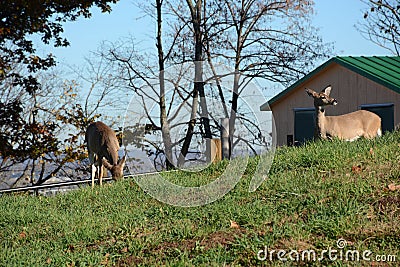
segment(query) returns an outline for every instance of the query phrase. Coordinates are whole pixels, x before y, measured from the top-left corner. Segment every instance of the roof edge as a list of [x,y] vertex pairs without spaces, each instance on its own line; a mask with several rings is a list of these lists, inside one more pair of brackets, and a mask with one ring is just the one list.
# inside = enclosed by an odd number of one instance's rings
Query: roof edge
[[[308,78],[320,72],[333,62],[337,61],[336,60],[336,57],[333,57],[312,71],[296,82],[284,90],[282,91],[272,98],[267,102],[269,106],[273,105],[276,102],[282,97],[293,90],[301,84],[305,82]],[[264,107],[265,107],[265,104],[261,106],[260,109]],[[262,109],[262,111],[266,111],[268,110],[264,110]]]
[[278,101],[285,95],[289,93],[310,78],[310,77],[315,75],[322,71],[333,62],[347,68],[352,71],[384,86],[391,90],[396,91],[394,92],[400,93],[400,88],[386,81],[379,78],[368,72],[354,66],[345,59],[352,56],[345,57],[337,56],[328,60],[324,63],[287,88],[276,95],[260,107],[260,111],[271,111],[270,107]]
[[395,92],[400,93],[400,88],[390,83],[385,80],[375,76],[369,72],[362,69],[358,68],[347,61],[347,58],[352,58],[350,57],[335,57],[335,62],[362,76],[363,76],[373,81],[386,87]]

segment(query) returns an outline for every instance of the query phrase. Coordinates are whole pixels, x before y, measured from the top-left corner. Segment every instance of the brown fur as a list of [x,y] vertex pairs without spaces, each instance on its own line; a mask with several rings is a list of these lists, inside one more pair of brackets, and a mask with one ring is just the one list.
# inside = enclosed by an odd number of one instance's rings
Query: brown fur
[[318,93],[310,89],[305,89],[308,95],[314,98],[314,105],[316,109],[316,122],[317,136],[324,139],[328,137],[336,137],[343,140],[353,141],[361,137],[364,137],[370,139],[375,137],[381,135],[381,118],[374,113],[364,110],[360,110],[350,113],[338,116],[325,116],[325,111],[323,107],[327,105],[336,105],[337,103],[336,99],[330,97],[331,87],[330,85]]
[[103,166],[111,172],[113,179],[119,179],[123,177],[123,170],[125,163],[125,156],[120,160],[118,160],[118,152],[120,147],[115,133],[110,127],[99,121],[91,124],[87,128],[85,136],[85,140],[87,144],[87,148],[89,153],[89,159],[91,163],[92,167],[92,188],[94,185],[94,179],[98,178],[100,182],[100,185],[102,185],[103,172]]

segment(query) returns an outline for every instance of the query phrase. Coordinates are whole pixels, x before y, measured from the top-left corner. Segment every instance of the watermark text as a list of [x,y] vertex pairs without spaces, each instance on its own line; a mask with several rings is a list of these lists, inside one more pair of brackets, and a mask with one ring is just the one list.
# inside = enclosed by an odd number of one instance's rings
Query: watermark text
[[361,251],[354,249],[346,248],[347,244],[347,241],[343,239],[339,239],[336,244],[336,247],[332,247],[319,251],[312,249],[300,250],[270,249],[266,246],[257,252],[257,259],[261,261],[280,261],[285,262],[289,261],[294,262],[320,262],[325,260],[332,261],[340,261],[357,262],[364,261],[373,262],[371,261],[380,262],[397,262],[397,257],[393,254],[375,254],[370,250],[365,250]]

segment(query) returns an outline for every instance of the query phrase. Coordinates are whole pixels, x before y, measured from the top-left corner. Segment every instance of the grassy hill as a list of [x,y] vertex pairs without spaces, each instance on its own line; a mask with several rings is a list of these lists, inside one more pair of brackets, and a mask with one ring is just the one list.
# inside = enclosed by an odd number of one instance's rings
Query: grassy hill
[[[258,159],[251,159],[245,174],[236,187],[221,199],[209,205],[191,208],[175,207],[159,202],[148,195],[131,179],[109,184],[103,187],[88,188],[53,197],[37,197],[26,195],[4,195],[0,197],[0,266],[150,266],[154,265],[181,266],[291,266],[295,265],[318,266],[399,266],[400,255],[400,133],[392,133],[373,141],[361,140],[351,143],[337,141],[312,143],[300,148],[284,148],[278,149],[268,178],[256,192],[248,193],[248,186]],[[223,172],[227,162],[223,162],[199,173],[177,173],[166,177],[173,180],[196,184],[214,179]],[[353,261],[358,252],[360,261]],[[371,261],[362,261],[362,255]]]

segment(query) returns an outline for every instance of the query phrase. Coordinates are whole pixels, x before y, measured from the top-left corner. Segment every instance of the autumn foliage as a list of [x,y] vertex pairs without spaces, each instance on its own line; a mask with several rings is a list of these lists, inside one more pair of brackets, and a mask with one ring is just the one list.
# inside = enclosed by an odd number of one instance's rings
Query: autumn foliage
[[[79,17],[90,18],[90,8],[99,7],[103,13],[111,10],[110,3],[116,3],[118,0],[81,0],[65,1],[57,0],[53,1],[37,0],[2,0],[0,4],[0,135],[0,171],[4,171],[14,164],[29,161],[30,169],[32,176],[31,183],[41,183],[50,178],[67,162],[81,158],[83,150],[79,140],[80,131],[88,121],[92,121],[95,117],[87,118],[79,105],[74,104],[74,98],[65,101],[68,105],[60,104],[56,110],[48,108],[38,103],[38,92],[43,90],[39,74],[52,68],[56,63],[54,56],[50,54],[43,56],[37,55],[32,36],[39,37],[44,44],[60,47],[69,45],[68,41],[63,35],[63,22],[74,21]],[[61,138],[59,132],[63,127],[75,130],[74,134]],[[50,163],[57,166],[48,174],[44,176],[44,169]],[[33,179],[34,169],[39,162],[38,178]],[[54,88],[55,91],[63,91],[63,88]],[[61,97],[68,97],[67,93]]]

